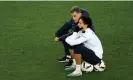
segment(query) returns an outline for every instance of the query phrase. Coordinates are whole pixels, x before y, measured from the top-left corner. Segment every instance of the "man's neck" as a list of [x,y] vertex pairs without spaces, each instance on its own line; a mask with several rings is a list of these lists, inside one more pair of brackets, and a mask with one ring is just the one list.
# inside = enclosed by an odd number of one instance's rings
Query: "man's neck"
[[87,28],[87,26],[83,28],[82,31],[85,31]]

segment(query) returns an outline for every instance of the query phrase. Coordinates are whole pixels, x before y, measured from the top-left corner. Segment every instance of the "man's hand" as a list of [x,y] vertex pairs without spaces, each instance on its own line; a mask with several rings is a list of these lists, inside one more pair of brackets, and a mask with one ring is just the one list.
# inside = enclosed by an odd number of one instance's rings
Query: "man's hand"
[[55,40],[57,42],[59,42],[59,37],[55,37],[54,41]]

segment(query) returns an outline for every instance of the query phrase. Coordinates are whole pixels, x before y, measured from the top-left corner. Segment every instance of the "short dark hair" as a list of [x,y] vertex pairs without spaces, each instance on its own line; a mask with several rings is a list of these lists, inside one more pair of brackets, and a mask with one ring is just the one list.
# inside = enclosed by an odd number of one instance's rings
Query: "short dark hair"
[[75,12],[80,13],[82,13],[82,9],[77,6],[75,6],[71,8],[71,13]]
[[79,18],[82,19],[84,24],[87,24],[89,28],[90,27],[92,26],[92,19],[90,17],[82,16]]

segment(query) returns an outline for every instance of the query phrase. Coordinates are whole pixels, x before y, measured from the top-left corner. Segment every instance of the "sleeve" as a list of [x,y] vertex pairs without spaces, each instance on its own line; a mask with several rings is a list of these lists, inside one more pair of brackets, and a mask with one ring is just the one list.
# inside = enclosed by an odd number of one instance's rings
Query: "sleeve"
[[66,38],[66,42],[70,45],[72,46],[80,44],[88,40],[91,36],[87,37],[89,36],[86,34],[84,34],[84,35],[78,38],[77,37],[76,39],[77,35],[73,35],[76,37],[69,36],[71,37]]
[[60,42],[61,41],[65,41],[65,39],[69,36],[73,34],[71,33],[67,33],[69,34],[65,34],[59,37]]
[[70,20],[63,25],[55,34],[55,36],[60,37],[61,36],[70,29],[72,28],[72,19]]
[[73,32],[73,34],[67,38],[74,39],[75,39],[79,37],[79,34],[77,32]]

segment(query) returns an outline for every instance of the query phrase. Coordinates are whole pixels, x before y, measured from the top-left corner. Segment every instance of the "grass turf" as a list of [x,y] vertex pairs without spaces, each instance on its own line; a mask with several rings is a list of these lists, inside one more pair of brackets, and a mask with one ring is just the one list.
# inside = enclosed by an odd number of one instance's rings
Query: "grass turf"
[[[0,2],[0,80],[99,80],[97,79],[106,80],[132,80],[133,69],[133,65],[132,60],[133,62],[133,40],[133,2]],[[104,60],[106,63],[107,67],[106,71],[101,73],[95,72],[85,74],[81,77],[69,78],[65,76],[70,72],[64,71],[64,64],[57,63],[57,59],[64,55],[62,44],[53,42],[55,32],[64,22],[70,18],[70,14],[69,12],[70,8],[75,5],[79,6],[88,10],[93,20],[94,26],[97,34],[101,40],[103,45],[104,51]]]

